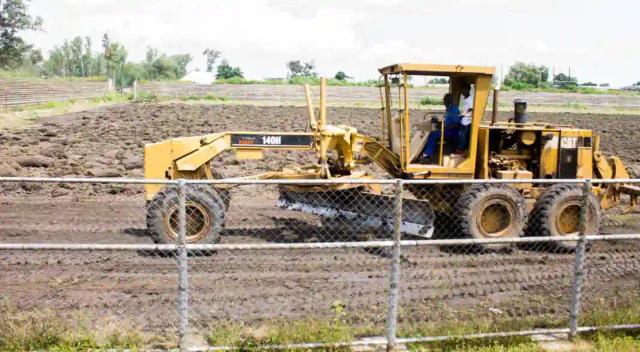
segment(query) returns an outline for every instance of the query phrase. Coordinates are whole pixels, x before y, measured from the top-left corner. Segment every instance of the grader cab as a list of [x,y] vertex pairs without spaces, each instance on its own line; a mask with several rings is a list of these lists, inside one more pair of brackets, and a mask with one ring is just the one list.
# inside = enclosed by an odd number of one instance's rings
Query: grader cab
[[[582,190],[572,185],[549,185],[526,181],[532,179],[594,179],[593,191],[588,200],[586,234],[596,233],[600,224],[602,209],[619,204],[621,194],[629,194],[632,206],[640,190],[630,186],[606,186],[597,183],[597,179],[628,178],[624,165],[618,157],[605,158],[599,150],[599,138],[590,130],[526,120],[522,105],[516,106],[515,120],[507,122],[497,122],[497,92],[494,92],[493,117],[487,124],[483,119],[492,87],[493,67],[419,64],[397,64],[381,68],[380,136],[363,136],[352,126],[327,124],[326,111],[326,81],[322,78],[320,88],[320,116],[316,120],[309,87],[305,86],[309,118],[309,132],[220,132],[202,136],[177,138],[145,146],[145,177],[152,179],[213,179],[216,173],[210,162],[224,151],[232,150],[238,159],[249,160],[263,158],[265,149],[306,151],[317,154],[317,162],[310,165],[293,165],[282,170],[247,176],[242,179],[372,179],[362,168],[364,162],[373,162],[392,177],[406,179],[466,180],[477,179],[521,179],[517,184],[412,184],[407,187],[413,195],[403,200],[402,227],[404,234],[429,238],[435,233],[438,215],[455,214],[455,228],[444,232],[475,238],[517,237],[527,234],[558,236],[577,233]],[[392,214],[382,211],[394,200],[371,187],[335,183],[321,187],[310,185],[281,186],[278,205],[285,209],[308,212],[327,218],[344,217],[375,227],[390,226]],[[467,149],[455,151],[444,136],[442,123],[430,124],[426,121],[411,122],[409,103],[410,78],[417,76],[447,77],[454,104],[460,104],[463,87],[471,87],[472,100]],[[187,195],[188,212],[198,213],[199,222],[188,228],[187,240],[192,243],[216,243],[224,230],[224,213],[229,205],[229,185],[191,187]],[[156,242],[167,243],[177,240],[176,222],[175,190],[155,185],[146,185],[148,228]],[[429,135],[440,129],[437,154],[427,162],[420,157]],[[358,205],[348,200],[358,196]]]

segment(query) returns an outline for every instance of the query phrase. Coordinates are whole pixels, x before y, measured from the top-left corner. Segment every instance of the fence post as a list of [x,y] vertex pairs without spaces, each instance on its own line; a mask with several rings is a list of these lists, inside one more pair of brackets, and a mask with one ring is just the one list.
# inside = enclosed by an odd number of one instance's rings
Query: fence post
[[179,269],[178,298],[179,322],[179,345],[180,351],[186,351],[187,345],[187,340],[189,329],[189,321],[188,282],[188,255],[186,245],[186,199],[185,190],[186,182],[183,178],[178,181],[178,233],[179,238],[178,249],[178,261]]
[[138,81],[136,80],[134,80],[132,89],[133,99],[136,100],[138,96]]
[[386,331],[387,345],[387,351],[394,351],[396,347],[397,329],[398,303],[400,268],[400,249],[402,213],[402,204],[403,184],[402,180],[398,179],[395,185],[394,197],[394,220],[393,235],[394,245],[392,248],[392,259],[390,271],[390,277],[389,300]]
[[579,239],[575,251],[574,277],[572,287],[570,313],[569,320],[569,337],[574,338],[577,333],[582,291],[583,274],[587,241],[584,236],[586,235],[587,225],[586,226],[589,206],[589,195],[591,192],[591,179],[586,179],[582,188],[582,197],[579,218]]

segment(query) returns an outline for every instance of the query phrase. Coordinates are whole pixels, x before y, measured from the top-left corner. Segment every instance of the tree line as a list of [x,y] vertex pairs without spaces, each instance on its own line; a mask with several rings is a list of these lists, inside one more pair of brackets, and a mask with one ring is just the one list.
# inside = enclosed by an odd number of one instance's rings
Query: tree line
[[[152,47],[147,48],[144,60],[139,62],[129,60],[127,48],[122,44],[112,40],[108,34],[104,34],[100,43],[95,44],[89,36],[77,36],[67,40],[50,50],[46,59],[40,50],[25,42],[20,36],[22,32],[29,30],[38,31],[42,30],[43,19],[28,13],[28,0],[0,1],[0,69],[11,71],[17,70],[44,77],[106,77],[114,79],[117,86],[130,86],[134,80],[172,80],[182,78],[187,72],[187,66],[194,59],[189,53],[168,55]],[[206,71],[215,72],[216,78],[221,80],[244,79],[244,74],[239,66],[233,66],[224,58],[217,64],[222,54],[219,50],[208,48],[202,52],[206,59]],[[286,63],[288,80],[313,79],[317,78],[314,61],[304,62],[293,60]],[[340,71],[335,74],[335,80],[344,81],[350,78],[346,73]]]
[[[523,62],[517,62],[511,66],[507,74],[504,78],[503,84],[509,88],[518,90],[523,89],[540,88],[544,89],[549,88],[556,88],[570,90],[574,90],[579,87],[594,87],[599,85],[593,82],[587,82],[579,83],[578,78],[569,74],[561,73],[556,74],[550,77],[549,67],[541,65],[539,66],[533,63],[528,64]],[[605,83],[600,86],[608,87],[609,85]],[[552,78],[550,82],[549,78]]]

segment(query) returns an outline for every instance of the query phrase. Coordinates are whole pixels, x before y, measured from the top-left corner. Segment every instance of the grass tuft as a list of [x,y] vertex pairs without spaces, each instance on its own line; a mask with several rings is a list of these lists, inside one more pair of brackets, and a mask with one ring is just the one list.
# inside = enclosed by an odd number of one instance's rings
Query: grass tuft
[[420,101],[420,104],[423,105],[442,105],[442,99],[440,98],[428,96],[424,96]]

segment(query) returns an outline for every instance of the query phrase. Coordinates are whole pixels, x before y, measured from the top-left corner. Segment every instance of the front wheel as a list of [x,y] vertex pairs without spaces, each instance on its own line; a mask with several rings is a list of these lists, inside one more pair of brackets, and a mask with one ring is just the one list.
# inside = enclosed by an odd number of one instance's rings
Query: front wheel
[[[223,200],[214,188],[202,186],[190,187],[185,188],[186,224],[186,243],[211,244],[218,243],[224,227],[224,217],[225,205]],[[147,228],[155,243],[164,244],[178,243],[179,239],[179,202],[177,188],[165,188],[157,194],[147,206]]]
[[[582,189],[575,185],[566,185],[558,184],[552,186],[545,190],[537,201],[530,215],[531,221],[527,229],[528,235],[535,236],[550,236],[559,237],[573,235],[578,235],[580,230],[580,211],[584,204],[583,193]],[[585,235],[593,235],[597,233],[600,226],[602,215],[600,204],[595,196],[591,192],[587,198]],[[554,242],[554,246],[563,250],[573,250],[577,247],[577,242],[559,242]]]

